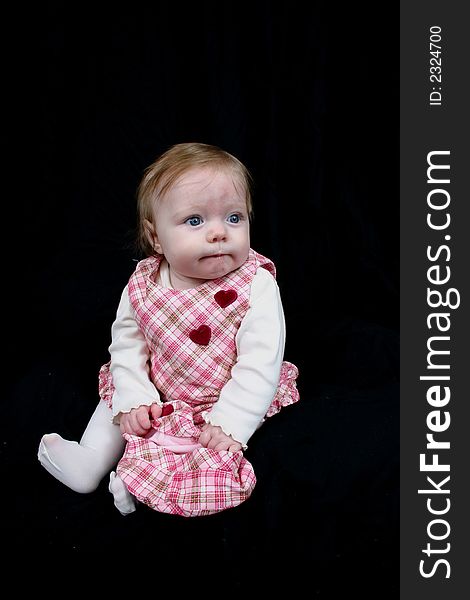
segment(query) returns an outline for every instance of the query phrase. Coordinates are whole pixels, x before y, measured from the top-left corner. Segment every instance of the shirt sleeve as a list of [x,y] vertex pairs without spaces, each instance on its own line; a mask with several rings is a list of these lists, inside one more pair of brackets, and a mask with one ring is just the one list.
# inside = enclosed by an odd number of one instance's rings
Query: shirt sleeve
[[220,426],[225,433],[246,447],[246,443],[262,422],[277,390],[285,347],[285,323],[283,309],[278,286],[273,276],[265,268],[259,268],[253,280],[250,297],[250,306],[236,336],[237,360],[231,372],[231,378],[224,386],[217,401],[211,411],[204,414],[205,422]]
[[120,415],[142,405],[161,404],[159,393],[149,377],[149,350],[145,338],[134,317],[134,312],[129,300],[127,285],[122,294],[116,317],[111,329],[112,341],[109,350],[111,358],[110,369],[115,390],[113,396],[112,403],[113,423],[119,423]]

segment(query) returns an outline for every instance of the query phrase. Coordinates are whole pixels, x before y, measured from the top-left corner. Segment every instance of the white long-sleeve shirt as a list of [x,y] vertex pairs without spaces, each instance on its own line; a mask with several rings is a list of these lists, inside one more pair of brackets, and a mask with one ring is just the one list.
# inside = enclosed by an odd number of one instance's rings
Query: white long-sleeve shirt
[[[259,268],[252,281],[248,310],[236,335],[237,360],[231,371],[231,377],[222,389],[218,400],[210,411],[202,414],[206,422],[219,426],[228,435],[245,446],[249,439],[262,422],[277,390],[285,345],[285,326],[284,315],[278,287],[274,278],[265,268]],[[110,369],[115,389],[113,397],[113,421],[118,424],[120,415],[140,406],[161,403],[159,393],[149,377],[149,349],[144,336],[137,324],[126,286],[122,294],[115,321],[112,326],[112,342],[109,348],[111,359]],[[167,262],[163,261],[159,271],[159,283],[165,287],[171,287]]]

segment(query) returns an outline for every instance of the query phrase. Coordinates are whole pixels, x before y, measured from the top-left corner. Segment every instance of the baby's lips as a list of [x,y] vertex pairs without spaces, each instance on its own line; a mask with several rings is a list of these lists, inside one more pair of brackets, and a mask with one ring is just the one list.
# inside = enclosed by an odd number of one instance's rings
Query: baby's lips
[[164,404],[162,408],[161,417],[167,416],[171,414],[174,410],[174,408],[172,404]]

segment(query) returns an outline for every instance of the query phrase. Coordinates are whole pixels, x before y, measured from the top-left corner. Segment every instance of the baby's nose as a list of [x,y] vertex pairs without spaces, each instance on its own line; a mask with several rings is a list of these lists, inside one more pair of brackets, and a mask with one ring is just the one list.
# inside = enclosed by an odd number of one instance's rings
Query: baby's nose
[[207,238],[209,242],[215,242],[223,240],[226,236],[226,232],[225,228],[223,224],[216,224],[211,227],[208,231]]

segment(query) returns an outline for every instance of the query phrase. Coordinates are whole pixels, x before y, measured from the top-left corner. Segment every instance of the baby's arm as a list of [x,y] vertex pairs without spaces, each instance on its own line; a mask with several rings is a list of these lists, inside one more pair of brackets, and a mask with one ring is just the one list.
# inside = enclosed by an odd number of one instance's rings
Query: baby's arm
[[[250,307],[240,327],[236,340],[238,359],[231,372],[231,378],[222,389],[219,399],[210,412],[204,414],[205,421],[213,426],[218,426],[224,434],[245,448],[248,440],[262,422],[277,390],[284,352],[285,338],[285,326],[283,309],[277,284],[272,275],[265,268],[259,268],[253,280],[250,298]],[[208,435],[203,432],[200,439],[202,445],[206,445]]]
[[145,337],[136,322],[126,286],[122,294],[115,321],[112,326],[112,341],[109,350],[111,356],[110,367],[115,390],[112,401],[113,423],[120,424],[121,432],[143,435],[150,429],[150,419],[161,415],[161,404],[158,391],[150,380],[148,363],[149,352]]

